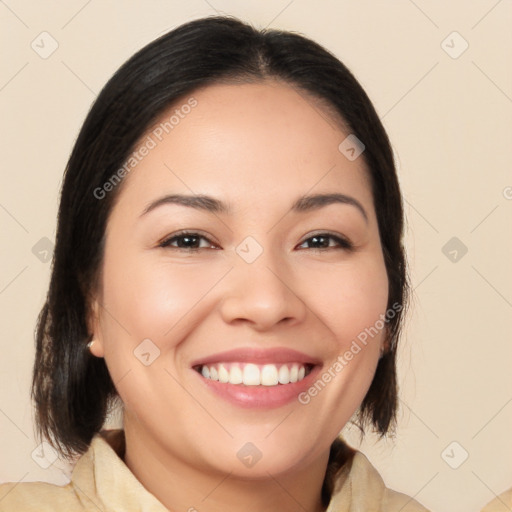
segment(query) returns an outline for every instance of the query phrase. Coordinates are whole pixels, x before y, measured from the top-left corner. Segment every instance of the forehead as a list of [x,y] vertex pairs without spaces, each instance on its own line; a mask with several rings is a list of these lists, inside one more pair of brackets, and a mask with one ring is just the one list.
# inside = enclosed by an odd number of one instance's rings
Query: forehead
[[370,185],[366,168],[362,158],[351,161],[337,148],[350,133],[314,97],[289,85],[273,81],[257,83],[213,85],[200,89],[181,99],[165,112],[144,136],[135,150],[139,160],[127,177],[120,197],[140,202],[149,201],[157,194],[172,191],[203,193],[224,198],[232,205],[250,202],[262,205],[281,198],[295,197],[304,193],[331,191],[350,192],[371,206]]

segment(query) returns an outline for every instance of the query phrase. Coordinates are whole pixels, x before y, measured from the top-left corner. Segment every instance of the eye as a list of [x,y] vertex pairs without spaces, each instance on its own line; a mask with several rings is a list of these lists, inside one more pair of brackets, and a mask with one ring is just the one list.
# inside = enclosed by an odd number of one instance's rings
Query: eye
[[[349,240],[344,237],[330,233],[322,232],[323,233],[318,233],[311,237],[305,240],[299,247],[301,247],[305,244],[313,245],[313,247],[308,247],[315,250],[338,249],[353,250],[354,248],[353,244]],[[335,245],[331,245],[330,241],[334,241]]]
[[[214,245],[209,239],[197,232],[182,231],[171,236],[159,243],[159,247],[177,249],[188,251],[197,251],[204,248],[212,248]],[[201,246],[201,241],[207,241],[206,245]]]
[[[197,232],[187,231],[183,231],[172,235],[159,243],[159,247],[175,249],[191,252],[198,251],[205,248],[217,248],[207,237]],[[305,248],[322,251],[328,249],[336,249],[353,250],[354,246],[349,240],[341,236],[326,232],[322,232],[314,235],[305,240],[299,247],[303,247],[306,243],[310,246]],[[206,243],[201,246],[202,241]]]

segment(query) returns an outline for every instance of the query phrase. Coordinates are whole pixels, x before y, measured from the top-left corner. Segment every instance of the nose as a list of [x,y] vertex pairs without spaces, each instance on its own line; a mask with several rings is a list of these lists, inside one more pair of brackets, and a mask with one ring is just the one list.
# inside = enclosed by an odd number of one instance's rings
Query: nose
[[235,267],[230,273],[225,283],[224,298],[221,304],[221,314],[225,322],[230,324],[239,323],[245,323],[250,324],[252,328],[258,331],[268,330],[279,324],[291,326],[302,322],[307,314],[307,307],[301,295],[300,284],[296,275],[289,266],[282,263],[278,265],[277,258],[273,258],[269,251],[265,251],[255,262],[249,264],[242,260],[237,261]]

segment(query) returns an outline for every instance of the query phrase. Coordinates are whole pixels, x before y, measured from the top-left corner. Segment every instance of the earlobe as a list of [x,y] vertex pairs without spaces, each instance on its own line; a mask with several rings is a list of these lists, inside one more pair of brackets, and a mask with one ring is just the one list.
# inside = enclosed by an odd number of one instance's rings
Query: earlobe
[[88,322],[88,329],[91,334],[90,340],[87,344],[87,348],[90,352],[90,353],[96,357],[104,357],[104,352],[101,331],[99,311],[99,306],[97,300],[93,300],[91,304],[89,309]]
[[386,327],[385,336],[380,347],[380,351],[379,360],[383,358],[383,356],[387,354],[389,352],[390,346],[389,334],[387,329]]
[[104,353],[102,345],[96,339],[93,339],[87,343],[87,348],[93,356],[100,357],[100,358],[104,356]]

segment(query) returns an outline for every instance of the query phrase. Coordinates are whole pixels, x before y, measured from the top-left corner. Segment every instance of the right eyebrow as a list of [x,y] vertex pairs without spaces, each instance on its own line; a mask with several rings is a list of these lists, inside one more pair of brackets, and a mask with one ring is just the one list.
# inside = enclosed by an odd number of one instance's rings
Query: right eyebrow
[[161,197],[149,204],[144,210],[141,215],[142,216],[148,213],[156,208],[165,204],[176,204],[196,209],[204,210],[213,213],[221,213],[230,214],[231,208],[227,204],[213,197],[205,195],[194,195],[172,194]]

